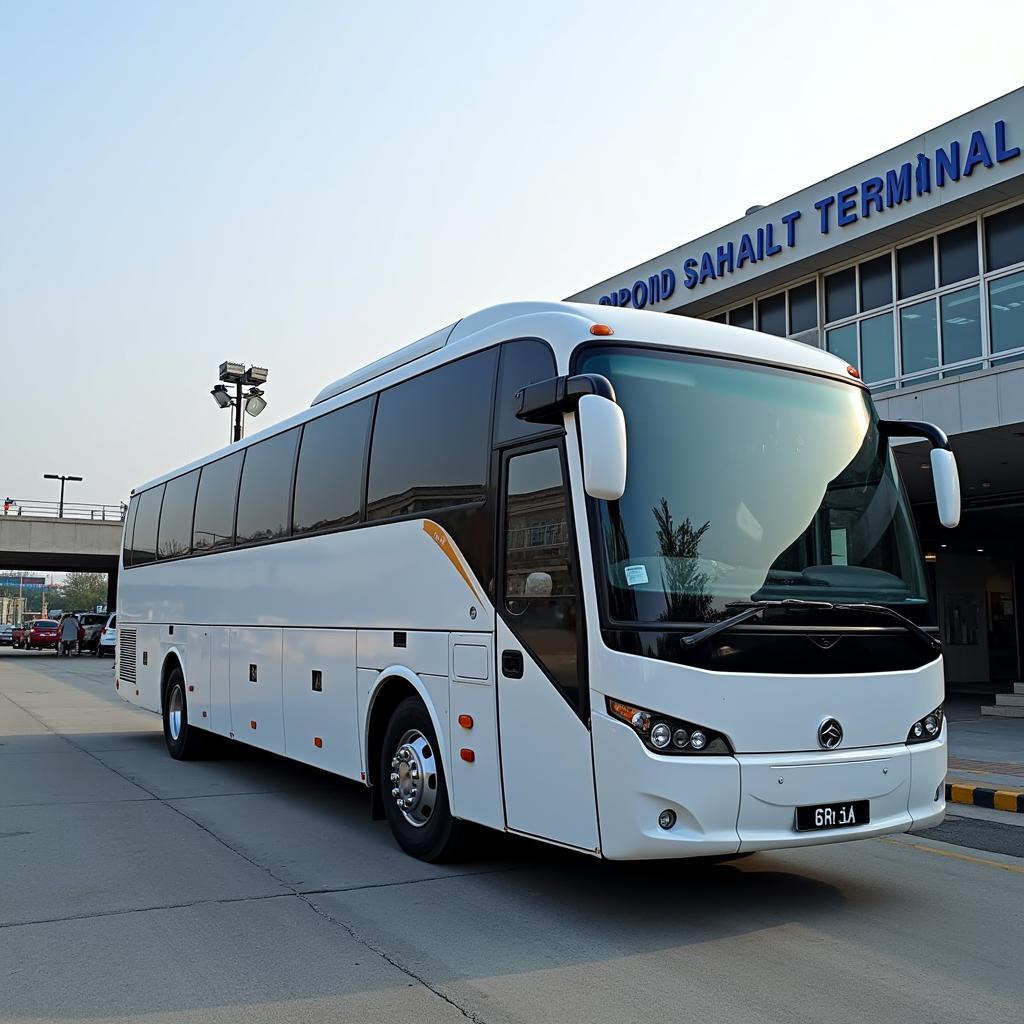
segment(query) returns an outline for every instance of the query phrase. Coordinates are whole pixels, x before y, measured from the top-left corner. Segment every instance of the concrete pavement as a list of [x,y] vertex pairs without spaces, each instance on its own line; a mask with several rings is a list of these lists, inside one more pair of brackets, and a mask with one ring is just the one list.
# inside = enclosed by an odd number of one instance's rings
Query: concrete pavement
[[1024,943],[1024,858],[914,836],[763,855],[710,868],[683,862],[636,865],[608,864],[500,837],[474,861],[447,867],[426,866],[399,853],[383,823],[371,822],[362,788],[241,747],[214,761],[181,764],[165,755],[158,719],[116,700],[109,660],[56,658],[0,649],[0,1021],[320,1022],[622,1022],[936,1021],[1020,1024],[1024,985],[1019,967]]

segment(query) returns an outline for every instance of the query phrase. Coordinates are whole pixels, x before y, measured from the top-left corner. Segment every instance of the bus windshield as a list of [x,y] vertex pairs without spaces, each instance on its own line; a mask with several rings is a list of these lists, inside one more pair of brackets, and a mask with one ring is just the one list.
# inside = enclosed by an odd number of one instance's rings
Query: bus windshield
[[612,380],[626,419],[629,470],[622,500],[598,503],[610,617],[614,620],[651,623],[715,621],[737,611],[736,603],[790,598],[847,603],[872,603],[908,609],[929,603],[913,519],[889,446],[877,429],[877,416],[864,388],[814,375],[726,359],[634,347],[594,347],[582,353],[577,372],[599,373]]

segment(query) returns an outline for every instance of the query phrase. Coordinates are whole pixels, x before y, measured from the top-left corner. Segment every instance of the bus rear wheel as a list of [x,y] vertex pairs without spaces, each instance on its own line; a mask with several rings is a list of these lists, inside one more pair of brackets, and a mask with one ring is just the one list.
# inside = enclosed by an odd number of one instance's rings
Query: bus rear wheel
[[207,738],[203,732],[190,726],[189,722],[184,677],[180,668],[176,668],[170,673],[163,703],[163,727],[166,745],[171,756],[178,760],[190,760],[202,756]]
[[453,818],[435,732],[426,708],[418,697],[408,697],[397,706],[385,732],[378,769],[378,777],[385,813],[395,839],[405,852],[426,862],[441,862],[454,859],[463,850],[466,826]]

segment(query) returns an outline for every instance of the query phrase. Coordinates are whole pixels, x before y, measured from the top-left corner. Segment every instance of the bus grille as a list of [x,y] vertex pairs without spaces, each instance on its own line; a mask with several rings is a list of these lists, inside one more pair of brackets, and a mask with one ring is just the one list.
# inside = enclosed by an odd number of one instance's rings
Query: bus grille
[[119,656],[118,661],[118,673],[121,678],[134,684],[137,678],[136,666],[137,658],[137,630],[118,629]]

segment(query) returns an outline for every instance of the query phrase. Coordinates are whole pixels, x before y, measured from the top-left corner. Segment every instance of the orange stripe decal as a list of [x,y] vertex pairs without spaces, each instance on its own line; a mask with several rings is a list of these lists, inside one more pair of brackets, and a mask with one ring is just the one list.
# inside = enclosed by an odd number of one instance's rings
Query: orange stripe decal
[[478,602],[483,602],[470,576],[462,564],[461,558],[453,541],[442,527],[430,520],[423,520],[423,530],[437,545],[446,556],[462,577]]

